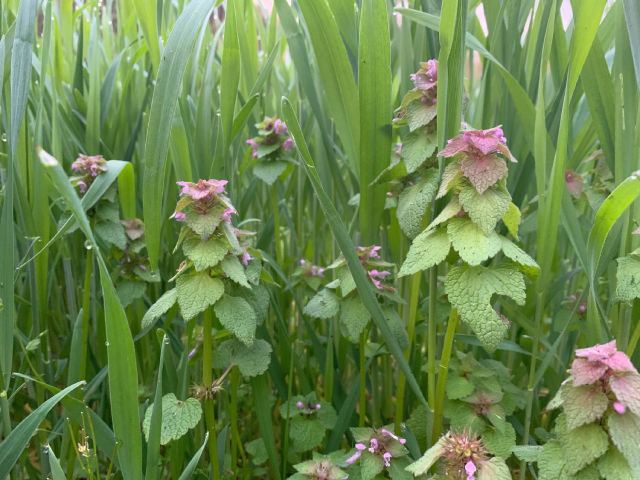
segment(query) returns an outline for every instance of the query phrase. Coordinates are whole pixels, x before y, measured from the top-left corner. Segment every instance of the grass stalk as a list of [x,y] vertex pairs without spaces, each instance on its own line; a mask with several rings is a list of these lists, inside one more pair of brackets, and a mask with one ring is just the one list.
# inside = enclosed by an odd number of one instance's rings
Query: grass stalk
[[[210,388],[213,382],[213,341],[211,332],[213,325],[213,314],[209,308],[203,315],[203,333],[202,356],[202,382],[205,389]],[[217,439],[215,423],[215,410],[213,397],[208,396],[205,400],[204,405],[205,421],[208,434],[208,449],[212,472],[212,479],[219,480],[220,476],[218,461],[217,446]]]

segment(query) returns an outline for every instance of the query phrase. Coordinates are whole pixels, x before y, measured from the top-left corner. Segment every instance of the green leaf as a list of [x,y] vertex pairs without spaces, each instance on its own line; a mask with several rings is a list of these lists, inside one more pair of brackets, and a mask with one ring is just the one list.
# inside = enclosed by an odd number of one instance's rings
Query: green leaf
[[175,288],[165,292],[147,311],[144,315],[142,321],[142,329],[146,329],[148,327],[158,318],[169,310],[175,303],[177,299],[177,291]]
[[213,278],[206,273],[201,273],[185,274],[178,277],[176,281],[177,300],[183,317],[186,321],[190,320],[210,306],[215,304],[222,296],[224,292],[224,284],[219,278]]
[[457,251],[463,261],[471,265],[479,265],[483,262],[495,256],[501,250],[501,241],[500,237],[496,232],[492,231],[487,235],[473,222],[469,220],[460,218],[455,218],[450,220],[447,226],[447,232],[453,248]]
[[502,295],[510,297],[519,305],[523,305],[526,299],[524,278],[520,272],[510,267],[494,267],[490,269],[480,266],[456,266],[449,271],[445,283],[445,290],[451,303],[458,311],[463,321],[469,325],[481,342],[489,351],[493,351],[503,339],[508,327],[493,308],[490,302],[494,295]]
[[407,107],[405,115],[411,132],[413,132],[420,128],[429,124],[437,115],[437,109],[436,105],[426,105],[421,100],[410,102]]
[[238,340],[233,339],[221,343],[214,353],[214,365],[218,368],[225,368],[231,364],[237,365],[241,373],[247,377],[254,377],[263,374],[269,366],[272,349],[269,343],[261,339],[256,339],[250,347],[247,346]]
[[567,424],[567,427],[571,430],[586,424],[599,420],[607,409],[609,404],[609,400],[607,396],[601,389],[595,388],[592,385],[580,386],[567,385],[562,391],[562,397]]
[[222,222],[221,217],[226,207],[222,204],[218,204],[209,209],[206,213],[202,214],[195,211],[190,211],[186,214],[185,223],[190,229],[202,238],[202,240],[207,240],[216,230]]
[[[149,258],[152,269],[156,269],[160,252],[160,236],[163,220],[162,216],[163,194],[165,190],[165,178],[166,162],[171,133],[178,97],[182,90],[180,86],[192,50],[199,32],[205,23],[213,6],[212,0],[193,0],[184,9],[175,24],[164,49],[157,76],[150,108],[144,152],[143,200],[145,226],[145,233]],[[233,92],[237,87],[237,81]]]
[[250,347],[254,342],[257,320],[255,312],[249,303],[241,297],[233,297],[228,295],[224,295],[215,303],[214,310],[216,315],[223,327],[227,329],[243,343]]
[[481,194],[471,185],[466,185],[459,191],[459,202],[470,218],[486,235],[489,235],[495,228],[499,220],[508,212],[511,201],[511,196],[503,187],[497,186],[490,188]]
[[503,431],[499,432],[498,430],[489,428],[489,429],[482,433],[482,439],[488,451],[493,455],[506,459],[511,456],[511,455],[516,443],[516,433],[513,427],[510,423],[506,423]]
[[331,318],[338,314],[339,308],[339,302],[337,296],[328,289],[324,288],[311,299],[303,309],[304,314],[314,318],[325,319]]
[[516,445],[513,449],[514,455],[520,460],[530,463],[538,462],[542,451],[543,446],[538,446],[528,445],[524,446]]
[[445,228],[432,230],[426,230],[419,234],[413,241],[406,258],[398,274],[398,277],[409,275],[421,271],[426,270],[444,261],[449,252],[451,243]]
[[567,473],[566,459],[564,450],[559,442],[555,440],[548,442],[543,446],[538,459],[539,474],[538,477],[539,480],[572,480]]
[[606,454],[598,460],[597,467],[601,476],[606,480],[634,480],[634,475],[625,457],[614,447],[610,447]]
[[360,476],[361,480],[372,480],[384,470],[384,465],[383,460],[381,456],[372,454],[365,450],[362,455],[359,461],[360,467]]
[[628,410],[624,415],[613,413],[608,417],[608,422],[607,422],[609,433],[614,444],[626,459],[632,471],[636,477],[640,477],[640,457],[638,454],[638,445],[640,445],[640,419]]
[[254,166],[253,171],[254,175],[263,181],[268,185],[273,185],[286,169],[289,163],[283,161],[273,160],[269,161],[260,161]]
[[49,462],[49,466],[51,473],[52,480],[66,480],[66,477],[58,459],[52,449],[50,445],[45,446],[45,452],[47,456]]
[[321,444],[324,438],[326,429],[316,418],[297,416],[290,421],[290,436],[292,440],[292,445],[295,452],[302,452],[314,449]]
[[396,214],[400,225],[403,231],[409,238],[413,238],[421,232],[423,218],[435,196],[438,186],[438,177],[436,169],[430,169],[413,184],[403,189],[399,196]]
[[609,445],[609,439],[607,434],[603,428],[596,424],[589,424],[574,429],[561,435],[560,438],[566,457],[567,473],[574,475],[603,455],[606,451]]
[[35,434],[38,427],[45,419],[47,415],[64,397],[77,388],[86,382],[82,381],[74,384],[66,388],[45,401],[33,411],[13,429],[0,445],[0,478],[8,478],[11,471],[15,464],[27,447],[33,435]]
[[200,447],[196,452],[183,471],[180,476],[178,480],[189,480],[192,476],[199,462],[201,457],[204,450],[207,445],[209,435],[208,432],[205,435],[204,441]]
[[224,147],[225,154],[231,144],[233,123],[240,79],[240,52],[239,37],[238,33],[242,27],[240,23],[242,18],[242,10],[238,11],[240,7],[240,2],[234,1],[229,1],[226,5],[224,28],[224,42],[222,50],[222,54],[220,88],[220,115],[225,149]]
[[136,300],[142,298],[146,290],[146,284],[142,282],[132,281],[126,280],[119,283],[116,288],[118,296],[123,307],[125,308]]
[[518,232],[519,234],[519,228],[521,221],[521,213],[519,208],[512,202],[510,202],[507,210],[502,217],[502,220],[510,234],[517,240],[519,239]]
[[640,297],[640,260],[631,256],[623,257],[617,259],[618,265],[616,276],[617,283],[616,286],[616,298],[620,301],[631,302],[635,299]]
[[430,468],[436,463],[445,452],[444,449],[444,444],[442,438],[429,448],[421,458],[407,467],[406,470],[413,474],[414,476],[418,477],[427,473]]
[[347,338],[352,342],[357,343],[359,340],[361,335],[371,318],[367,309],[358,297],[347,299],[345,299],[342,303],[340,311],[340,318],[341,324],[344,328],[347,334]]
[[413,173],[429,158],[433,155],[437,146],[437,138],[435,132],[431,132],[426,127],[409,133],[403,140],[401,154],[406,166],[407,173]]
[[183,242],[182,247],[184,253],[187,258],[193,262],[196,271],[201,271],[216,266],[225,256],[229,252],[229,247],[224,240],[216,237],[209,238],[208,240],[203,240],[197,237],[189,237]]
[[246,288],[250,288],[245,270],[239,259],[235,256],[226,256],[222,262],[221,266],[224,272],[231,280],[240,285]]
[[[162,396],[162,411],[161,444],[165,445],[171,441],[179,439],[183,436],[191,429],[195,428],[202,416],[202,408],[200,402],[194,398],[188,398],[184,401],[178,400],[173,392]],[[153,403],[147,409],[143,424],[143,429],[148,440]]]
[[108,244],[116,246],[119,250],[125,250],[127,241],[124,228],[122,224],[113,222],[99,222],[94,227],[95,234],[103,241]]
[[498,457],[494,457],[486,461],[480,462],[477,474],[477,480],[511,480],[512,478],[510,471],[504,460]]
[[446,389],[446,394],[448,399],[455,400],[460,399],[468,396],[472,394],[475,389],[475,385],[465,377],[455,376],[450,376],[447,378]]
[[529,275],[538,275],[540,268],[535,260],[511,241],[504,237],[500,237],[502,251],[506,257],[520,265],[525,273]]

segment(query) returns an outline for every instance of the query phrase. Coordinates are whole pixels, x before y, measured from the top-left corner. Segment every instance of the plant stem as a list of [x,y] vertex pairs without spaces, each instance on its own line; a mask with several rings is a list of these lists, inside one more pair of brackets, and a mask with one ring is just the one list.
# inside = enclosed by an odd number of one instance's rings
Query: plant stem
[[428,317],[427,346],[427,398],[430,408],[434,409],[436,383],[436,359],[437,337],[436,315],[437,297],[437,266],[429,269],[429,294]]
[[442,433],[442,429],[445,395],[449,364],[451,358],[455,336],[455,332],[458,324],[458,313],[456,309],[452,308],[447,325],[447,329],[445,335],[442,353],[440,361],[434,405],[434,421],[431,441],[432,445],[436,442]]
[[93,248],[87,250],[87,253],[85,267],[85,274],[83,288],[82,319],[81,352],[79,374],[79,379],[86,379],[86,373],[88,349],[88,344],[90,321],[91,286],[91,280],[93,272],[94,257]]
[[368,328],[365,328],[360,337],[359,352],[359,427],[364,427],[366,420],[366,359],[365,350],[367,342],[368,332]]
[[[407,325],[408,346],[404,353],[404,357],[408,361],[410,360],[415,334],[415,329],[419,299],[420,288],[422,273],[418,272],[411,277],[409,303],[409,315]],[[403,420],[406,386],[406,379],[403,373],[400,371],[398,379],[396,404],[395,423],[396,432],[400,432],[400,425]]]
[[[204,388],[209,388],[213,382],[212,372],[213,354],[213,345],[211,332],[213,320],[213,315],[210,309],[206,309],[203,315],[203,335],[202,358],[203,365],[202,376],[202,380]],[[217,452],[217,440],[215,428],[215,412],[213,398],[206,398],[204,403],[205,419],[207,430],[209,434],[208,441],[208,447],[212,471],[212,479],[217,480],[220,478]]]
[[283,247],[280,236],[280,215],[279,208],[278,193],[276,187],[278,186],[274,185],[270,188],[270,194],[274,223],[274,236],[275,250],[276,258],[278,265],[283,266]]

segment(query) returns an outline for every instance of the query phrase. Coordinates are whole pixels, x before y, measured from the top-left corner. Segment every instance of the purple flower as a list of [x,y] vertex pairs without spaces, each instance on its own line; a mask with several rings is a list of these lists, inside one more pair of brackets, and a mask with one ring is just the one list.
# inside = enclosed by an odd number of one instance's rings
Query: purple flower
[[177,185],[181,187],[180,195],[188,197],[195,201],[200,201],[202,200],[207,201],[211,200],[216,196],[225,193],[225,187],[228,182],[227,180],[208,179],[210,180],[199,179],[196,183],[184,181],[178,181]]
[[377,269],[373,269],[367,272],[370,279],[374,285],[377,289],[382,290],[383,288],[382,282],[385,278],[391,274],[389,271],[378,271]]
[[288,151],[292,149],[294,145],[294,143],[291,137],[289,137],[283,142],[282,146],[285,151]]
[[392,454],[388,451],[383,454],[383,460],[385,467],[390,467],[391,463],[390,461],[392,457]]
[[79,189],[81,193],[85,193],[87,190],[87,184],[85,181],[81,180],[80,179],[77,183],[78,189]]
[[185,221],[184,220],[186,219],[186,215],[185,213],[180,211],[177,211],[170,217],[179,222]]
[[296,408],[298,408],[300,410],[304,408],[304,403],[300,400],[296,402]]
[[225,222],[230,223],[231,221],[231,216],[237,213],[235,209],[233,208],[226,208],[222,214],[221,216],[221,220]]
[[422,62],[419,70],[410,76],[411,81],[414,83],[416,89],[423,92],[422,102],[427,105],[431,106],[435,104],[437,100],[438,63],[436,59],[431,59],[426,62]]
[[244,266],[247,266],[252,259],[251,255],[246,250],[242,253],[241,262]]
[[613,404],[613,407],[614,409],[617,413],[622,415],[623,414],[626,412],[626,406],[622,403],[621,402],[616,400]]
[[352,465],[354,463],[361,457],[362,453],[366,448],[366,445],[362,443],[356,443],[355,445],[356,451],[352,456],[347,459],[345,463],[348,465]]
[[476,466],[473,460],[469,460],[465,465],[465,471],[467,475],[467,480],[475,480],[475,473],[477,470]]
[[275,119],[275,120],[273,124],[273,130],[277,135],[281,135],[287,133],[288,130],[286,125],[283,121],[279,119]]
[[255,139],[253,138],[249,138],[251,139],[247,139],[245,143],[250,146],[251,146],[252,150],[252,156],[255,158],[257,158],[258,154],[258,145]]

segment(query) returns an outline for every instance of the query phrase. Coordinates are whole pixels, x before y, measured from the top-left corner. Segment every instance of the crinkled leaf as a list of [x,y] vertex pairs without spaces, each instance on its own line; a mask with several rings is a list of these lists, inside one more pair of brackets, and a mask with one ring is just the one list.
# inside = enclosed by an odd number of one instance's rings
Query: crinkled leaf
[[176,281],[177,299],[182,315],[185,320],[190,320],[210,306],[215,304],[222,296],[224,292],[224,284],[219,278],[213,278],[203,271],[202,273],[185,274],[178,277]]
[[546,443],[542,448],[538,460],[539,473],[538,480],[571,480],[567,472],[567,468],[565,460],[565,453],[560,443],[554,440]]
[[437,115],[437,106],[435,105],[430,106],[425,104],[420,101],[412,101],[407,107],[405,116],[410,130],[412,132],[430,123]]
[[151,325],[154,321],[169,310],[175,303],[177,299],[177,291],[175,288],[165,292],[147,311],[143,317],[142,322],[142,329],[146,328]]
[[361,334],[364,330],[370,320],[370,315],[368,310],[358,296],[343,300],[340,311],[340,321],[344,328],[347,338],[354,343],[358,342]]
[[419,234],[413,241],[406,258],[398,274],[399,277],[412,274],[420,271],[428,269],[444,261],[449,252],[451,243],[445,228],[433,230],[426,230]]
[[529,275],[538,275],[540,268],[536,261],[523,250],[505,237],[501,237],[502,249],[505,256],[520,265],[523,271]]
[[505,189],[499,186],[491,188],[480,194],[472,185],[465,185],[460,191],[458,196],[460,204],[473,222],[486,234],[491,233],[495,228],[498,222],[508,210],[511,202],[511,197]]
[[568,474],[573,475],[577,473],[588,465],[595,461],[605,453],[609,445],[609,439],[607,434],[603,428],[596,424],[587,424],[564,433],[560,437],[561,443],[566,456],[566,465]]
[[512,478],[508,467],[503,459],[498,457],[494,457],[486,461],[480,462],[477,474],[477,480],[511,480]]
[[634,476],[629,464],[623,455],[614,447],[610,447],[606,454],[598,460],[597,467],[600,474],[605,480],[634,480],[638,478]]
[[602,417],[608,406],[609,400],[605,393],[601,389],[594,385],[574,387],[576,386],[566,385],[562,392],[564,411],[569,429],[573,429],[581,426],[585,424],[594,422]]
[[471,265],[477,265],[493,257],[500,251],[501,245],[501,241],[500,237],[496,232],[492,231],[487,235],[474,223],[468,219],[458,218],[454,218],[447,224],[447,232],[453,248],[457,251],[463,261]]
[[290,423],[290,436],[292,440],[292,447],[297,452],[303,452],[315,448],[321,444],[324,439],[326,428],[314,417],[295,416]]
[[611,388],[617,399],[621,402],[638,417],[640,417],[640,375],[633,373],[613,376],[609,379]]
[[509,232],[515,239],[519,239],[519,228],[521,220],[521,214],[520,210],[514,203],[510,202],[507,211],[503,214],[502,220]]
[[233,281],[238,284],[246,288],[250,288],[244,266],[242,265],[240,261],[237,257],[232,255],[228,255],[222,260],[221,265],[222,269],[227,276]]
[[393,335],[396,339],[400,347],[403,349],[407,348],[409,344],[408,335],[406,330],[405,325],[402,319],[395,308],[385,308],[384,312],[386,320]]
[[216,266],[225,256],[230,249],[224,240],[216,237],[213,237],[206,240],[202,240],[197,237],[189,237],[183,243],[183,251],[186,257],[193,262],[195,270],[199,271]]
[[337,270],[336,276],[339,281],[341,297],[345,297],[353,291],[356,287],[356,285],[352,275],[348,267],[344,266]]
[[488,451],[494,455],[506,459],[511,455],[516,443],[516,433],[513,427],[510,423],[507,422],[502,432],[490,428],[483,432],[482,437],[484,443]]
[[475,385],[465,377],[457,376],[449,376],[447,380],[446,389],[446,393],[448,398],[452,400],[456,400],[471,395],[475,389]]
[[119,222],[103,221],[105,222],[98,222],[94,227],[95,234],[103,241],[108,244],[116,246],[119,250],[125,250],[127,242],[124,226]]
[[524,278],[519,271],[509,267],[495,267],[490,269],[480,266],[456,266],[449,271],[445,283],[445,290],[451,303],[458,311],[462,320],[469,325],[487,350],[493,351],[503,338],[508,328],[505,323],[492,307],[491,302],[493,295],[503,295],[511,298],[520,305],[524,304],[526,296]]
[[361,480],[372,480],[384,470],[384,465],[383,460],[381,456],[372,454],[365,450],[359,461],[360,465],[360,476]]
[[637,298],[640,298],[640,260],[631,256],[618,258],[616,294],[617,300],[630,302]]
[[227,206],[221,204],[217,204],[205,213],[201,214],[193,210],[188,211],[184,222],[192,231],[204,239],[207,239],[214,233],[221,222],[222,215]]
[[265,443],[263,438],[259,438],[248,442],[244,445],[247,452],[251,456],[251,460],[254,465],[262,465],[268,460],[268,456]]
[[428,225],[427,230],[432,230],[437,226],[458,215],[462,209],[459,203],[457,198],[454,197],[442,210],[430,224]]
[[[173,392],[162,397],[162,409],[161,444],[164,445],[185,435],[189,430],[194,428],[199,422],[202,416],[202,410],[200,402],[194,398],[188,398],[184,401],[178,400]],[[146,410],[143,426],[144,433],[148,440],[153,403]]]
[[460,162],[460,169],[462,173],[471,183],[478,192],[482,194],[490,187],[494,185],[501,179],[505,177],[507,173],[507,165],[504,160],[494,155],[481,156],[483,157],[469,156],[464,157]]
[[437,146],[437,139],[435,131],[430,133],[425,127],[408,134],[404,139],[402,146],[401,155],[404,160],[407,173],[412,173],[418,169],[427,159],[433,155]]
[[225,368],[231,364],[237,365],[241,373],[247,377],[253,377],[263,374],[268,368],[270,361],[272,349],[269,343],[261,339],[256,339],[250,347],[247,346],[238,340],[234,339],[222,342],[214,352],[214,366],[217,368]]
[[441,183],[439,188],[438,193],[436,198],[441,198],[446,195],[451,188],[460,180],[462,176],[460,168],[460,160],[454,160],[445,166],[442,176]]
[[136,300],[142,298],[145,292],[146,288],[146,283],[126,280],[119,283],[116,288],[118,296],[120,300],[123,307],[125,308]]
[[259,161],[254,167],[253,171],[254,175],[269,185],[272,185],[286,169],[288,165],[286,162],[274,160],[272,161]]
[[626,459],[632,471],[637,478],[640,478],[640,455],[638,455],[638,450],[640,443],[640,419],[629,411],[621,415],[613,412],[608,418],[607,422],[609,433],[614,444]]
[[255,312],[249,303],[242,297],[233,297],[228,295],[224,295],[215,303],[214,310],[216,315],[223,327],[230,331],[237,338],[243,343],[248,346],[252,345],[254,341],[257,321]]
[[339,308],[339,301],[336,295],[326,288],[316,294],[307,304],[304,308],[303,313],[308,316],[321,319],[328,319],[333,317],[338,314]]
[[421,232],[422,228],[422,220],[436,194],[437,188],[437,171],[431,168],[412,185],[407,187],[400,193],[396,213],[399,224],[403,231],[409,238],[413,238]]
[[530,463],[538,462],[542,451],[543,446],[523,445],[517,445],[513,447],[513,452],[516,457],[520,460]]
[[407,467],[406,470],[411,473],[416,477],[427,473],[427,472],[440,458],[444,454],[443,440],[442,438],[427,450],[421,458]]

